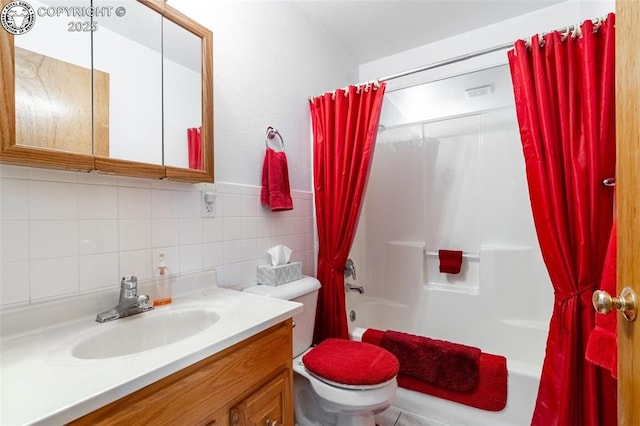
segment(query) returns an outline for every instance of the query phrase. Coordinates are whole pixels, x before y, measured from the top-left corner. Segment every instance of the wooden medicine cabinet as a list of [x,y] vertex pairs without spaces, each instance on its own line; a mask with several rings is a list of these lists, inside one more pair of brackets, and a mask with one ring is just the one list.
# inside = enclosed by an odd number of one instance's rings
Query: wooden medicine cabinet
[[[0,103],[0,163],[104,173],[158,179],[165,178],[195,182],[213,182],[213,105],[212,32],[160,0],[123,1],[117,4],[109,0],[95,0],[75,9],[96,11],[94,16],[70,16],[49,3],[31,0],[28,5],[35,20],[30,30],[20,35],[0,27],[0,92],[2,96]],[[19,3],[0,0],[3,10]],[[20,15],[23,10],[12,10]]]

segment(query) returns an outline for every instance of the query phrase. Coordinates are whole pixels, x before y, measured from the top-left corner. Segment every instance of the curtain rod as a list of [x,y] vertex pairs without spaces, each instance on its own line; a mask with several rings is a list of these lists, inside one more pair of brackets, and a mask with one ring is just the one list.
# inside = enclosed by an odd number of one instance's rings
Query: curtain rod
[[420,67],[383,77],[378,79],[378,81],[387,81],[403,77],[417,73],[426,71],[459,62],[470,59],[487,54],[506,49],[512,47],[514,43],[512,42],[508,42],[500,45],[485,49],[444,60]]
[[[379,78],[375,80],[359,83],[355,86],[359,86],[392,80],[437,68],[466,60],[471,59],[476,57],[506,49],[514,46],[515,41],[512,41],[477,51],[447,59],[416,68]],[[573,31],[581,26],[584,21],[579,24],[573,24],[553,31],[541,33],[540,36],[544,36],[551,32],[558,32],[562,34]],[[607,17],[597,17],[592,21],[597,28]],[[313,97],[309,97],[308,100],[312,101]],[[531,37],[525,38],[530,41]]]
[[[515,41],[498,45],[471,53],[465,54],[420,67],[394,74],[377,79],[377,81],[387,81],[426,71],[466,60],[512,47],[515,43]],[[567,26],[550,32],[567,33],[573,31],[581,26],[582,23]],[[595,26],[600,24],[606,18],[602,17],[599,17],[593,20]],[[549,33],[549,32],[540,34],[543,36]]]

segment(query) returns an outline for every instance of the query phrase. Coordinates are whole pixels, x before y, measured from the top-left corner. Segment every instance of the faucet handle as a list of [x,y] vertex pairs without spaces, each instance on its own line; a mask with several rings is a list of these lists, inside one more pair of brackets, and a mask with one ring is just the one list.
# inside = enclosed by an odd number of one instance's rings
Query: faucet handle
[[352,276],[355,281],[356,277],[356,269],[353,260],[350,258],[348,258],[345,267],[344,272],[344,276],[347,278]]
[[134,298],[137,296],[137,277],[133,275],[126,275],[122,278],[121,283],[120,296],[119,301],[121,302],[124,300]]

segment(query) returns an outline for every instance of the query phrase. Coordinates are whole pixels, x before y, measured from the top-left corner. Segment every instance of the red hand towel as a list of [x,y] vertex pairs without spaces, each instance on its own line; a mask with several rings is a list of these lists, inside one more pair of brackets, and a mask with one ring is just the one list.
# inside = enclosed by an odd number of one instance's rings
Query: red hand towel
[[293,210],[293,205],[290,193],[287,159],[284,152],[277,152],[267,147],[263,167],[261,201],[262,204],[270,206],[272,211]]
[[441,273],[458,274],[461,269],[463,252],[456,250],[439,250],[439,258],[440,264],[439,269]]
[[[613,377],[617,379],[617,336],[616,332],[617,322],[617,316],[614,312],[605,315],[597,314],[595,327],[590,334],[585,355],[586,359],[594,364],[609,370]],[[615,222],[612,229],[608,246],[600,285],[600,289],[606,291],[612,295],[616,294],[616,280],[617,276],[616,272],[617,262],[617,226]]]
[[478,377],[479,361],[481,350],[473,347],[401,332],[389,331],[384,332],[381,342],[381,346],[396,356],[400,364],[400,373],[411,376],[439,387],[461,392],[469,392],[476,386]]

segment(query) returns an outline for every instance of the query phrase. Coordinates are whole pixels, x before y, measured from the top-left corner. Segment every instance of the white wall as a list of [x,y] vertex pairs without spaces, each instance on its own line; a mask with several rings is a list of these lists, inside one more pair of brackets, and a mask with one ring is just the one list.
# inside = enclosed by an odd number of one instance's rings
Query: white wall
[[[159,250],[165,251],[170,268],[177,273],[217,268],[219,285],[227,287],[247,285],[255,281],[255,266],[266,261],[265,249],[276,244],[286,244],[294,250],[293,259],[304,261],[304,273],[313,273],[313,228],[311,192],[311,151],[308,97],[356,81],[357,65],[336,42],[329,38],[292,5],[287,3],[175,0],[171,4],[211,29],[214,33],[215,169],[219,207],[218,218],[204,219],[199,216],[197,187],[187,184],[45,170],[3,165],[0,169],[0,305],[4,309],[116,288],[121,274],[132,273],[144,278],[151,276]],[[264,134],[267,126],[276,127],[285,138],[294,200],[294,211],[271,213],[258,203],[264,147]]]

